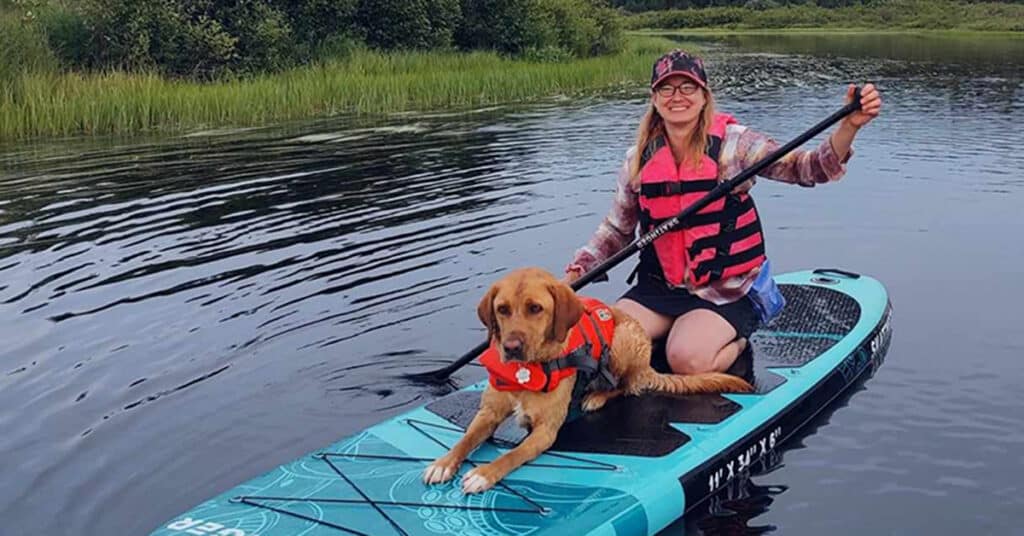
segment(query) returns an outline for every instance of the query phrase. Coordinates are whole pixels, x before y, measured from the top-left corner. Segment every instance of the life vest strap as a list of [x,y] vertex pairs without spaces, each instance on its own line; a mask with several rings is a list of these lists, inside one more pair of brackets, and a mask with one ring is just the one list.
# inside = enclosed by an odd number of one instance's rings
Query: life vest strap
[[[667,145],[666,137],[663,134],[650,140],[641,155],[640,167],[642,168],[661,148]],[[717,163],[719,158],[723,141],[723,138],[709,133],[707,140],[707,147],[705,153],[713,160]]]
[[601,344],[601,353],[599,357],[597,371],[603,383],[600,386],[600,390],[611,390],[617,388],[619,384],[619,379],[612,373],[610,365],[611,355],[611,346],[609,342],[605,340],[601,332],[596,323],[591,315],[590,320]]
[[[727,248],[733,243],[750,237],[762,231],[762,227],[759,220],[755,220],[754,222],[738,229],[735,229],[695,240],[689,248],[689,253],[691,257],[696,257],[704,250],[710,248],[716,248],[716,250]],[[728,255],[728,248],[722,253],[718,253]]]
[[671,196],[685,194],[709,192],[715,188],[719,183],[717,179],[702,179],[700,180],[654,182],[644,183],[640,185],[641,190],[639,194],[650,198]]
[[730,255],[716,255],[716,257],[700,263],[694,270],[694,277],[700,278],[711,272],[714,279],[720,278],[722,273],[726,267],[749,262],[766,253],[762,242],[757,245],[738,253]]
[[[584,379],[588,384],[594,377],[599,377],[604,383],[600,390],[611,390],[618,386],[619,381],[610,370],[610,363],[611,349],[610,345],[603,335],[592,315],[585,314],[598,338],[601,351],[599,359],[595,360],[592,356],[593,346],[588,342],[577,348],[566,356],[546,362],[542,365],[549,381],[554,371],[570,368],[575,368],[577,375],[577,381]],[[546,384],[544,390],[549,390]]]
[[667,142],[664,136],[656,136],[655,138],[649,141],[642,152],[640,165],[641,169],[662,147],[667,146]]
[[[719,223],[723,222],[723,217],[722,210],[698,213],[691,216],[682,222],[680,228],[688,228]],[[653,218],[648,210],[641,208],[640,215],[640,222],[643,229],[647,231],[669,220],[671,218]],[[755,207],[751,198],[748,195],[746,199],[736,201],[735,208],[737,215],[742,214]],[[727,197],[736,197],[731,194],[727,194]]]
[[542,366],[550,378],[552,372],[571,368],[576,370],[577,373],[592,374],[598,369],[598,363],[590,355],[592,351],[592,346],[588,343],[586,343],[566,355],[557,359],[544,362]]
[[720,155],[723,139],[722,137],[712,135],[708,135],[708,144],[706,152],[709,157],[717,163]]

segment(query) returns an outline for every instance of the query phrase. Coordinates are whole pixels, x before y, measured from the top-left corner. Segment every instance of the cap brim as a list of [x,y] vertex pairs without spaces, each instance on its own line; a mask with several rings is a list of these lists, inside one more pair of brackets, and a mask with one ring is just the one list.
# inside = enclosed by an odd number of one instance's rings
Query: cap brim
[[680,75],[689,78],[703,88],[707,89],[706,84],[695,75],[688,71],[670,71],[657,78],[651,85],[652,90],[654,88],[663,81],[668,78],[676,75]]

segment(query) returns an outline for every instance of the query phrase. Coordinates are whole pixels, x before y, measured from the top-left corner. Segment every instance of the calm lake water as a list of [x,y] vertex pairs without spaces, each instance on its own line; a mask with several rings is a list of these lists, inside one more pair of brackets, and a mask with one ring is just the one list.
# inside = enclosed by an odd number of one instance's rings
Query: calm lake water
[[[609,208],[616,172],[644,107],[642,87],[633,94],[454,114],[407,114],[369,123],[344,118],[270,128],[159,139],[76,140],[0,147],[0,457],[3,461],[0,512],[5,534],[91,535],[144,534],[197,502],[369,425],[442,395],[446,390],[402,382],[395,375],[443,365],[483,340],[474,306],[487,285],[507,269],[533,264],[559,272]],[[805,190],[761,179],[755,190],[777,271],[836,266],[872,275],[888,286],[895,309],[893,345],[880,372],[785,446],[778,470],[753,479],[750,497],[716,516],[695,515],[666,530],[666,534],[754,534],[773,529],[782,534],[1016,534],[1024,507],[1024,430],[1021,420],[1024,342],[1016,334],[1024,297],[1024,210],[1024,38],[832,35],[708,39],[703,45],[722,109],[784,142],[839,108],[846,83],[871,80],[883,89],[884,115],[859,134],[846,178],[835,184]],[[624,290],[629,260],[585,293],[612,300]],[[460,385],[483,378],[481,369],[469,366],[456,376]]]

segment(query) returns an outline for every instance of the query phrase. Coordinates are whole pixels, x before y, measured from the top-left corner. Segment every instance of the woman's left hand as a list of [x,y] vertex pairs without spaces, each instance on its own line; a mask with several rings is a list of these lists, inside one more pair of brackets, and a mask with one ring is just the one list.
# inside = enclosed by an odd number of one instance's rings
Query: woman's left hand
[[[880,114],[882,102],[881,96],[873,84],[866,83],[861,90],[861,109],[852,113],[846,118],[846,122],[858,129],[865,125]],[[855,87],[852,83],[848,88],[845,101],[847,104],[853,101],[855,91]]]

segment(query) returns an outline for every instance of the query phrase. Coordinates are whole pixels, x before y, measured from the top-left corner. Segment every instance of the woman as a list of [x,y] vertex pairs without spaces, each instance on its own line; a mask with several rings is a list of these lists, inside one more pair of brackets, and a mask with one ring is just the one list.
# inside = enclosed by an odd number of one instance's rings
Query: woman
[[[726,372],[746,346],[749,335],[774,313],[764,304],[772,288],[761,227],[754,204],[747,192],[754,183],[753,179],[683,223],[682,229],[661,236],[641,252],[636,283],[615,305],[637,319],[653,339],[665,339],[666,358],[673,373]],[[780,147],[773,139],[738,124],[733,117],[716,111],[701,59],[676,49],[658,59],[652,68],[651,105],[640,123],[636,144],[628,151],[619,176],[614,205],[589,242],[579,250],[566,269],[565,282],[573,281],[632,241],[638,224],[642,234],[708,193],[717,183],[731,178]],[[814,150],[794,150],[760,173],[764,177],[808,187],[842,178],[856,132],[880,113],[881,98],[872,84],[864,85],[861,95],[862,109],[845,117],[838,128]],[[845,102],[851,102],[855,91],[850,85]]]

